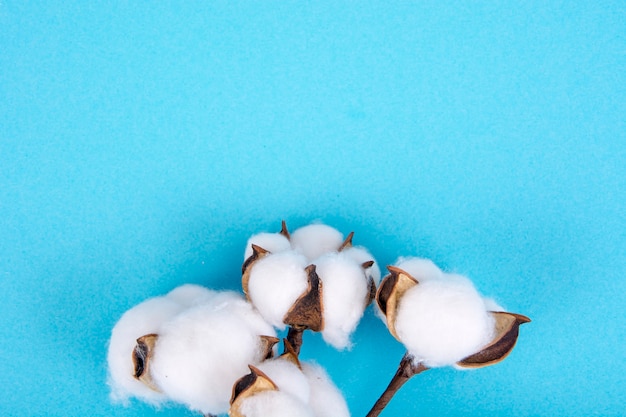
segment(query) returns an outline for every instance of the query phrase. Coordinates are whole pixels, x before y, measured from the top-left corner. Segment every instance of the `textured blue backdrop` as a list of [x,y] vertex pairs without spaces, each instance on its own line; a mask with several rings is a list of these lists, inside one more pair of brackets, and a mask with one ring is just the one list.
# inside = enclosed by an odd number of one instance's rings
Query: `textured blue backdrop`
[[[428,256],[446,269],[468,274],[483,293],[494,296],[510,310],[531,316],[533,323],[522,328],[519,345],[504,363],[476,372],[431,371],[407,383],[383,415],[561,416],[620,415],[623,411],[626,374],[624,308],[626,257],[626,7],[619,1],[545,2],[222,2],[26,2],[0,1],[0,381],[0,414],[14,416],[192,416],[178,406],[157,412],[135,401],[128,409],[108,402],[105,356],[110,329],[125,310],[145,299],[189,282],[237,290],[244,243],[251,233],[278,230],[282,218],[294,228],[318,219],[355,235],[355,242],[369,247],[383,266],[401,255]],[[302,355],[317,358],[344,391],[354,416],[363,416],[386,385],[404,352],[370,310],[356,333],[353,352],[336,353],[314,335],[307,335]]]

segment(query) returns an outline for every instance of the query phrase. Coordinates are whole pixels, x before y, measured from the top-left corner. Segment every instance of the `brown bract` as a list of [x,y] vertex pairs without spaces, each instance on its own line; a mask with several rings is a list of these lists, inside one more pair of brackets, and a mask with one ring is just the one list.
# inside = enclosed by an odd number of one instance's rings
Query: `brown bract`
[[302,371],[302,367],[298,357],[298,353],[292,345],[287,339],[283,339],[284,349],[284,353],[280,355],[280,357],[294,364]]
[[275,345],[279,342],[279,339],[273,336],[261,335],[260,338],[260,352],[262,352],[262,358],[267,359],[272,358],[274,354],[273,349]]
[[158,338],[158,334],[147,334],[137,339],[137,343],[132,353],[132,360],[134,367],[134,378],[135,378],[145,384],[146,386],[155,391],[160,392],[159,388],[155,384],[150,373],[150,361],[153,354],[154,347]]
[[251,244],[253,253],[245,260],[242,266],[242,289],[249,302],[250,300],[248,293],[248,289],[251,270],[254,264],[265,257],[271,253],[260,246],[253,244]]
[[287,238],[289,241],[290,239],[290,234],[286,225],[286,224],[285,220],[282,220],[281,225],[281,229],[280,234]]
[[366,276],[368,288],[368,292],[366,296],[365,303],[366,308],[374,299],[376,295],[376,285],[372,275],[367,273],[367,270],[373,266],[375,262],[373,260],[365,262],[361,265],[363,269]]
[[380,283],[376,296],[377,303],[386,318],[387,326],[391,334],[398,340],[400,340],[395,329],[395,324],[399,302],[403,294],[409,289],[418,284],[418,281],[402,269],[392,266],[388,266],[389,274]]
[[353,246],[352,241],[354,236],[354,232],[350,232],[349,234],[344,241],[340,246],[338,249],[338,252],[340,252],[345,249],[349,248]]
[[505,359],[512,350],[515,345],[518,338],[520,325],[531,321],[528,317],[517,314],[505,312],[491,312],[495,320],[495,336],[491,343],[478,352],[469,356],[457,363],[458,366],[464,368],[480,368],[495,364]]
[[274,391],[279,389],[274,382],[264,373],[259,369],[252,365],[248,365],[251,372],[238,380],[234,385],[230,402],[229,417],[246,417],[242,415],[240,410],[242,402],[247,398],[259,393],[266,391]]
[[322,330],[324,326],[322,311],[322,283],[316,272],[316,266],[312,264],[306,267],[308,278],[308,288],[295,302],[283,318],[283,322],[288,325],[297,328],[309,329],[313,331],[318,332]]

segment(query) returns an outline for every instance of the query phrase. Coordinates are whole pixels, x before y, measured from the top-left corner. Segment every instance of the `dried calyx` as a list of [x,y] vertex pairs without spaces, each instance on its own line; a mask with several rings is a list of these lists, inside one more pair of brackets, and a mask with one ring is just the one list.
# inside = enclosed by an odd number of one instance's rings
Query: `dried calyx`
[[252,365],[248,365],[251,372],[240,379],[234,385],[230,402],[231,406],[229,412],[229,417],[245,417],[240,410],[242,403],[248,398],[259,393],[267,391],[275,391],[279,389],[274,382],[264,373],[259,369]]
[[480,351],[457,362],[457,366],[463,368],[477,368],[489,366],[499,362],[506,358],[516,344],[518,338],[520,325],[531,321],[528,317],[518,314],[503,312],[491,312],[495,319],[495,336],[491,343],[484,347]]
[[159,388],[157,387],[152,378],[150,371],[150,362],[158,336],[155,334],[148,334],[137,339],[137,344],[132,353],[132,360],[134,368],[134,377],[146,385],[146,386],[155,391],[160,392]]

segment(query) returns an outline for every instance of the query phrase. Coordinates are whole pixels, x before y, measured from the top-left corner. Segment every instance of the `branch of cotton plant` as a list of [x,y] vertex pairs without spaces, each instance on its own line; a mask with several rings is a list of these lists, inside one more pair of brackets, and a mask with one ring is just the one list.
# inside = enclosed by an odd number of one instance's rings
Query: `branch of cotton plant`
[[379,398],[365,417],[377,417],[388,404],[399,389],[413,376],[430,369],[421,363],[416,364],[413,356],[407,353],[406,354],[401,361],[397,371],[384,392]]

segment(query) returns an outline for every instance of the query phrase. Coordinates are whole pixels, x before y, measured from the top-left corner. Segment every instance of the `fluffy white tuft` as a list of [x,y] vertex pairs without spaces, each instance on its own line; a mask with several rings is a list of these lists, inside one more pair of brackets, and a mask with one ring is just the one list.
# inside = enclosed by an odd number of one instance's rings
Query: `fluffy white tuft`
[[279,233],[264,233],[266,232],[254,235],[248,239],[244,254],[244,261],[252,255],[252,244],[259,246],[272,253],[282,252],[291,249],[291,242],[283,235]]
[[154,405],[159,404],[167,400],[166,396],[153,390],[134,378],[134,366],[132,360],[132,353],[137,343],[137,339],[144,335],[157,332],[162,323],[179,313],[183,308],[181,304],[164,297],[155,297],[139,304],[124,313],[112,330],[111,338],[109,344],[107,359],[109,370],[109,384],[111,388],[111,397],[114,401],[126,403],[130,397],[136,397]]
[[368,283],[362,266],[343,252],[333,252],[320,257],[315,261],[317,273],[323,284],[322,288],[324,327],[322,335],[326,342],[339,349],[347,348],[350,344],[350,336],[357,326],[365,309],[365,303],[369,289]]
[[423,282],[427,280],[438,279],[442,279],[444,274],[438,266],[428,259],[412,257],[408,257],[406,258],[399,258],[395,265],[397,267],[403,270],[409,274],[419,282]]
[[459,275],[445,274],[444,279],[428,279],[409,289],[400,300],[395,326],[397,334],[410,353],[430,367],[434,367],[452,365],[477,351],[491,341],[494,327],[494,320],[487,311],[484,301],[467,278]]
[[284,358],[280,357],[265,361],[257,366],[262,371],[275,383],[279,390],[289,394],[293,396],[305,404],[308,404],[310,399],[310,388],[309,383],[306,377],[297,365]]
[[484,300],[485,306],[488,311],[497,312],[503,312],[507,310],[499,304],[496,300],[490,297],[486,297],[482,299]]
[[261,359],[259,336],[264,334],[274,336],[274,331],[269,324],[265,324],[259,319],[250,324],[250,318],[255,314],[251,306],[233,293],[224,293],[214,298],[210,303],[198,305],[188,309],[163,324],[158,331],[159,337],[154,348],[154,355],[151,362],[151,374],[155,382],[172,400],[185,404],[190,408],[204,413],[219,414],[228,411],[231,388],[235,381],[248,370],[247,365],[258,363]]
[[309,405],[313,410],[316,417],[349,417],[350,413],[346,401],[342,394],[329,377],[323,368],[318,365],[311,363],[302,363],[302,369],[309,383],[311,391]]
[[256,394],[246,399],[242,404],[240,410],[241,414],[248,417],[316,417],[311,409],[304,403],[297,398],[285,392],[279,391],[266,391]]
[[307,265],[307,260],[302,254],[292,251],[269,254],[255,263],[251,269],[248,287],[248,294],[252,302],[267,322],[282,330],[287,326],[283,322],[283,318],[300,295],[305,292],[308,286],[308,279],[305,269]]
[[357,246],[353,246],[342,251],[345,255],[351,258],[360,265],[366,262],[370,261],[374,261],[374,264],[370,268],[366,270],[366,274],[372,278],[377,287],[379,283],[381,278],[381,271],[375,259],[368,250],[363,247]]
[[193,284],[184,284],[167,293],[165,297],[185,307],[189,307],[197,304],[204,303],[209,301],[219,293],[202,286]]
[[322,224],[312,224],[299,228],[293,232],[290,239],[292,247],[306,256],[310,260],[316,259],[323,254],[328,252],[337,251],[343,242],[343,235],[337,230],[329,226]]

